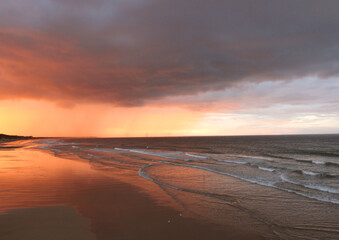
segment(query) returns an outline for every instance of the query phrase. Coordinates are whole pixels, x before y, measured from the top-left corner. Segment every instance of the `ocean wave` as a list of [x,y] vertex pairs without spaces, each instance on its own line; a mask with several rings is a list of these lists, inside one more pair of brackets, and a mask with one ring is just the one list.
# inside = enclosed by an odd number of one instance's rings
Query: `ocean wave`
[[325,192],[333,193],[337,194],[339,193],[339,189],[325,186],[314,185],[310,184],[305,184],[304,186],[308,188],[317,190]]
[[[307,171],[301,170],[301,172],[300,170],[301,174],[307,175],[320,177],[325,178],[334,178],[338,177],[338,175],[334,175],[326,173],[322,173]],[[294,172],[299,172],[298,170]]]
[[294,170],[293,172],[300,174],[314,176],[325,178],[335,178],[339,176],[337,175],[335,175],[327,173],[321,173],[308,171],[302,170]]
[[313,160],[312,163],[315,164],[320,165],[333,166],[337,166],[338,168],[339,164],[337,163],[331,162],[317,161]]
[[173,159],[177,160],[179,159],[169,156],[170,155],[180,154],[180,152],[167,152],[169,153],[162,152],[162,153],[146,151],[137,149],[129,149],[117,148],[113,148],[116,150],[122,151],[126,151],[136,153],[147,155],[160,157],[169,159]]
[[[306,194],[295,190],[286,188],[282,188],[276,185],[275,187],[276,181],[264,180],[265,179],[250,178],[245,176],[241,176],[237,174],[229,173],[231,172],[222,171],[208,167],[199,165],[194,165],[181,163],[177,163],[169,161],[159,161],[155,160],[154,162],[157,162],[169,165],[194,168],[232,177],[248,182],[264,186],[276,188],[284,191],[291,192],[307,197],[315,199],[322,201],[334,203],[338,204],[339,202],[337,200],[327,197],[315,196],[310,194]],[[323,192],[334,193],[338,193],[339,190],[322,186],[312,185],[305,185],[295,182],[291,180],[286,177],[282,176],[282,180],[293,184],[297,184],[302,186],[306,188],[317,190]],[[126,151],[160,157],[168,159],[182,160],[184,159],[176,159],[168,154],[180,154],[179,152],[171,153],[162,153],[152,152],[134,149],[114,149],[119,150]],[[244,164],[249,164],[248,162],[242,161],[227,160],[213,159],[219,162],[231,163],[243,165]],[[316,173],[308,171],[299,171],[299,173],[307,175],[317,176],[321,176],[321,174]],[[270,172],[276,171],[278,169],[273,168],[257,166],[258,169]],[[138,174],[148,180],[153,181],[150,177],[146,175],[141,169]],[[298,170],[295,171],[298,172]]]
[[318,151],[300,151],[300,153],[307,155],[323,156],[328,157],[339,157],[339,154],[334,152]]
[[292,184],[301,186],[307,188],[324,192],[333,193],[338,194],[339,193],[339,189],[331,187],[326,186],[322,186],[314,184],[305,184],[297,182],[293,180],[292,180],[286,176],[282,174],[280,177],[281,177],[282,181],[284,181]]
[[304,163],[319,165],[332,166],[334,166],[339,167],[339,163],[329,162],[322,161],[316,160],[304,160],[296,159],[297,162]]
[[[270,160],[242,156],[242,158],[233,160],[218,159],[214,159],[214,157],[204,156],[192,153],[182,152],[148,151],[137,149],[113,148],[115,149],[103,148],[94,148],[90,150],[126,155],[122,151],[138,154],[132,156],[128,155],[128,156],[136,158],[141,157],[150,162],[148,158],[136,155],[141,154],[152,156],[156,156],[164,159],[150,158],[152,162],[156,162],[171,165],[185,167],[195,168],[211,172],[236,178],[248,182],[264,186],[276,188],[284,191],[291,192],[307,197],[323,201],[339,204],[339,201],[329,196],[320,196],[306,193],[293,189],[286,188],[276,185],[277,180],[268,179],[262,178],[261,180],[259,175],[255,177],[245,176],[248,174],[241,174],[233,173],[225,169],[220,170],[218,167],[212,168],[209,166],[201,164],[198,165],[200,159],[206,159],[213,160],[218,162],[238,164],[242,165],[247,164],[257,169],[270,172],[275,172],[274,175],[279,179],[279,175],[275,174],[277,172],[283,171],[278,166],[271,167],[269,163],[265,163],[266,167],[255,165],[255,162],[261,161],[265,161],[269,162]],[[300,185],[304,187],[322,192],[331,193],[327,195],[339,193],[339,189],[333,188],[334,187],[321,186],[317,184],[304,184],[293,181],[291,179],[282,177],[282,181],[286,181],[290,183]],[[322,177],[334,177],[329,174],[303,170],[288,170],[288,172],[297,172],[304,175]],[[338,166],[339,164],[329,162],[304,160],[307,164],[328,165]],[[147,177],[140,167],[139,175],[147,179],[152,181],[149,175]],[[199,158],[194,160],[195,164],[187,162],[193,160],[185,159],[184,155],[195,158]],[[132,164],[136,163],[126,163],[126,162],[109,159],[111,161],[119,163]],[[166,161],[165,159],[180,160],[178,161]],[[97,157],[91,154],[88,154],[89,157]],[[46,149],[53,146],[46,146]],[[260,175],[265,174],[262,171]],[[71,147],[76,148],[76,145]]]
[[307,194],[293,190],[279,187],[275,187],[278,189],[292,193],[294,193],[298,195],[312,199],[314,199],[323,202],[327,202],[335,204],[339,204],[339,200],[337,199],[326,196],[313,195]]
[[196,158],[204,159],[208,159],[210,157],[206,156],[203,156],[189,153],[185,153],[177,151],[173,152],[153,152],[136,149],[129,149],[115,148],[116,150],[127,151],[129,152],[142,154],[151,156],[155,156],[167,159],[177,160],[189,162],[193,160],[183,158],[177,155],[184,155]]
[[[246,181],[252,183],[264,186],[270,187],[291,193],[292,193],[305,197],[312,199],[313,199],[324,202],[329,202],[335,204],[339,204],[339,200],[338,199],[327,196],[314,195],[308,194],[291,189],[286,188],[282,187],[276,186],[274,182],[265,182],[261,181],[238,176],[230,173],[222,172],[207,168],[198,166],[189,166],[187,165],[182,167],[192,167],[204,170],[215,173],[229,176]],[[142,168],[138,171],[139,175],[140,176],[150,181],[179,190],[183,190],[182,189],[176,186],[169,184],[157,181],[157,180],[151,177],[150,177],[148,173],[146,173],[145,169],[155,165],[150,165]],[[288,179],[284,179],[287,181],[291,183]],[[174,165],[179,166],[181,165],[174,164]],[[284,176],[281,177],[284,178]]]
[[339,164],[337,163],[330,162],[326,162],[325,165],[330,166],[334,166],[339,167]]
[[325,178],[335,178],[339,175],[334,175],[326,173],[322,173],[309,171],[301,170],[295,170],[297,171],[293,171],[304,175],[315,176]]

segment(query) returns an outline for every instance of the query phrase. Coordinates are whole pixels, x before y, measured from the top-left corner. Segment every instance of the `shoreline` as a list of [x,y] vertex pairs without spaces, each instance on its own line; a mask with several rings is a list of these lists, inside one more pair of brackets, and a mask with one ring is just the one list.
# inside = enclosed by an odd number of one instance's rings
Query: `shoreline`
[[[45,140],[43,141],[19,141],[8,144],[15,149],[8,151],[0,151],[0,197],[0,213],[11,209],[36,208],[58,206],[67,206],[76,209],[80,216],[90,220],[90,229],[97,239],[212,239],[302,239],[306,238],[337,239],[339,233],[337,229],[338,205],[309,198],[274,188],[253,183],[205,169],[203,165],[210,164],[208,160],[199,158],[191,162],[165,155],[144,154],[141,150],[123,151],[108,141],[105,145],[96,139],[81,143],[74,140],[67,142],[60,140]],[[242,166],[238,164],[215,164],[211,166],[227,168]],[[181,155],[185,158],[194,158],[200,154],[189,150],[194,155]],[[250,167],[245,165],[242,169]]]
[[[90,231],[99,239],[172,239],[223,239],[227,238],[236,239],[264,239],[261,235],[250,229],[239,229],[216,224],[189,214],[182,207],[167,195],[155,184],[136,176],[132,177],[128,170],[119,170],[120,175],[114,174],[117,172],[106,172],[88,163],[61,158],[36,150],[21,148],[0,155],[3,164],[0,170],[10,166],[12,170],[0,175],[1,189],[10,190],[11,195],[6,195],[6,191],[1,193],[4,197],[0,205],[0,210],[6,213],[0,217],[9,217],[14,219],[8,226],[0,225],[0,239],[5,240],[13,239],[14,234],[24,228],[30,229],[31,221],[27,220],[34,217],[35,211],[46,211],[46,207],[61,206],[74,208],[79,214],[77,222],[84,218],[90,220]],[[84,239],[79,236],[87,231],[83,226],[74,239]],[[69,210],[64,213],[60,212],[61,216],[68,218]],[[46,231],[52,234],[61,226]],[[19,212],[25,212],[25,220],[21,220],[23,215]],[[134,184],[125,183],[132,180]],[[51,222],[45,224],[52,224],[54,217]],[[15,173],[15,169],[21,171]],[[10,228],[11,234],[7,234]]]

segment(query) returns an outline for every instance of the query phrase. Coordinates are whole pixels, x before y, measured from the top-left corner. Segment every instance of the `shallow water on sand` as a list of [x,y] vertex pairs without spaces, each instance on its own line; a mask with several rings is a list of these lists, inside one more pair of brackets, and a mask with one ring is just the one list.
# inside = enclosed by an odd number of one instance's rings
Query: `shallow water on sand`
[[[0,203],[0,211],[17,208],[63,205],[75,207],[80,213],[92,221],[92,229],[99,239],[111,239],[106,237],[124,237],[128,239],[154,239],[166,233],[169,238],[188,239],[194,237],[184,228],[195,229],[195,239],[228,239],[254,239],[258,238],[277,239],[339,239],[338,171],[337,143],[338,137],[327,137],[321,136],[320,139],[307,137],[287,138],[203,138],[119,139],[49,139],[11,143],[24,146],[24,148],[0,151],[0,194],[3,199]],[[117,228],[112,227],[112,223],[121,230],[117,236]]]
[[[49,152],[36,149],[42,145],[30,142],[22,148],[0,151],[0,240],[25,239],[47,239],[48,234],[53,234],[49,239],[208,239],[225,239],[229,237],[233,239],[245,239],[249,237],[255,239],[262,239],[260,234],[255,231],[234,229],[227,226],[222,227],[206,220],[200,219],[186,211],[157,185],[140,177],[137,170],[132,168],[117,168],[96,163],[89,163],[79,158],[68,155],[61,157],[55,157]],[[90,222],[88,231],[86,227],[86,221]],[[72,211],[76,209],[77,214]],[[14,145],[20,143],[10,143]]]

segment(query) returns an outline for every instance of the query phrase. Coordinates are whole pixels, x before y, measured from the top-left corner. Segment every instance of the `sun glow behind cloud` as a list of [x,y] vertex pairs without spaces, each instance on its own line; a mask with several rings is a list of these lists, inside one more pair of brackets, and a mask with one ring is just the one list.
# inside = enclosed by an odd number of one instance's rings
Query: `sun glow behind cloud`
[[[263,90],[267,88],[267,84],[261,84],[251,87],[251,93],[243,94],[241,88],[219,92],[214,94],[201,95],[192,99],[168,99],[163,102],[158,102],[140,107],[118,107],[107,104],[80,104],[70,107],[61,106],[52,102],[32,100],[12,100],[0,101],[0,132],[11,134],[42,136],[71,137],[134,137],[157,136],[187,136],[220,135],[277,134],[320,133],[332,133],[339,132],[339,115],[336,110],[335,90],[330,97],[330,92],[325,89],[327,95],[323,102],[318,96],[313,103],[307,104],[299,99],[299,89],[294,86],[295,82],[289,82],[285,87],[280,83],[274,83],[279,90],[274,94],[274,87],[270,86],[271,95],[260,96]],[[289,93],[290,103],[275,101],[276,98],[283,97],[284,93]],[[237,98],[238,94],[247,96],[243,101]],[[318,91],[322,91],[321,85],[313,79],[315,85],[319,86]],[[295,92],[285,90],[294,88]],[[297,92],[297,97],[291,98]],[[303,80],[311,85],[310,81]],[[327,101],[333,97],[333,101]],[[303,98],[308,98],[304,94]],[[309,97],[317,97],[313,95]]]
[[128,137],[137,136],[141,137],[150,136],[167,136],[190,135],[203,113],[172,107],[144,107],[124,108],[101,104],[85,105],[80,105],[70,108],[61,107],[49,102],[25,100],[23,101],[0,101],[0,132],[11,134],[42,136],[77,137]]

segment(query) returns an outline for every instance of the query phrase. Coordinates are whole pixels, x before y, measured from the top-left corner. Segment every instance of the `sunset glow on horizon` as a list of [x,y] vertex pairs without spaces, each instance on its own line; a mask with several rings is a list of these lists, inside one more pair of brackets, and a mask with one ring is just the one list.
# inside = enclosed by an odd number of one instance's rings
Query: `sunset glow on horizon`
[[316,134],[339,133],[339,36],[338,5],[334,0],[325,5],[315,1],[261,1],[250,3],[239,1],[216,1],[212,3],[189,1],[128,1],[88,0],[80,2],[76,0],[35,0],[31,1],[18,0],[0,2],[0,133],[44,137],[129,137],[282,134]]

